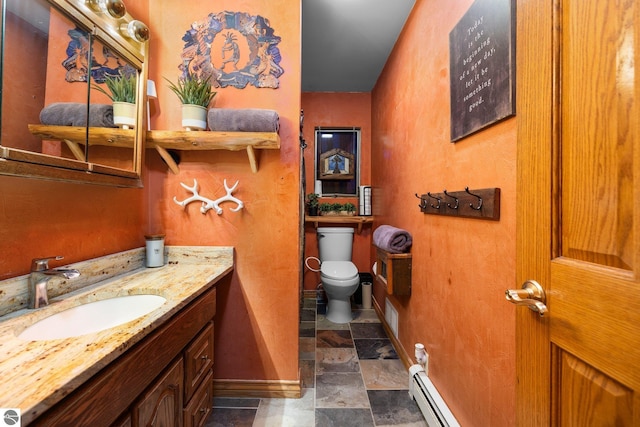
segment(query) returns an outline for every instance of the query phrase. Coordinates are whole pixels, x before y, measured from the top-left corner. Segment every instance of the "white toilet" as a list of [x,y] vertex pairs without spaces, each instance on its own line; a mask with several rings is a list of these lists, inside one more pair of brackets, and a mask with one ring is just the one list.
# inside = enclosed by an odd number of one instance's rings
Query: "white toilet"
[[317,234],[319,249],[319,256],[321,263],[321,281],[328,300],[326,317],[330,321],[336,323],[347,323],[352,320],[351,305],[350,297],[356,292],[359,284],[359,276],[357,268],[351,261],[354,228],[346,227],[317,227]]

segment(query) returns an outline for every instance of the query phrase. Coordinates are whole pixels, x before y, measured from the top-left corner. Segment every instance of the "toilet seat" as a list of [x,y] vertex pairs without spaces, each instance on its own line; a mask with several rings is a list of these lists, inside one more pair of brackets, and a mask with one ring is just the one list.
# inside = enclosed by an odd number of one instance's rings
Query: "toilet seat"
[[321,277],[325,277],[330,279],[343,281],[350,280],[358,277],[358,271],[356,265],[349,261],[326,261],[321,263]]

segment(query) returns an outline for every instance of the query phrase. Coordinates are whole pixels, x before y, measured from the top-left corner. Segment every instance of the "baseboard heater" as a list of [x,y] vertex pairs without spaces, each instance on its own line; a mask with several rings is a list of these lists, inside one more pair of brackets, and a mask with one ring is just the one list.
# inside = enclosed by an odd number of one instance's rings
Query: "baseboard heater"
[[421,365],[412,365],[409,370],[410,375],[409,386],[409,394],[417,403],[429,427],[460,427],[460,426],[424,370]]

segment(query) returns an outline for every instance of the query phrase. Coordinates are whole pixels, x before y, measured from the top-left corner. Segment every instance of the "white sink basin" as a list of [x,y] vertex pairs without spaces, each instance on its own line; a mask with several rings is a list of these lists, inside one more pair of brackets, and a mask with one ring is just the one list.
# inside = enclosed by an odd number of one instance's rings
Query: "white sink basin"
[[55,314],[43,319],[32,325],[19,334],[18,338],[35,341],[42,340],[48,340],[74,337],[97,332],[129,322],[149,313],[162,305],[167,299],[156,295],[129,295],[96,301],[77,306]]

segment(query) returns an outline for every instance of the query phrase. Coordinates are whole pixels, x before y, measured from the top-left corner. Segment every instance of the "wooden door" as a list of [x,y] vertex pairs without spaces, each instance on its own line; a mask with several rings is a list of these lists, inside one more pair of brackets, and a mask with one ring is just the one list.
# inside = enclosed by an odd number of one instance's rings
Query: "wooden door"
[[517,108],[518,112],[517,275],[515,287],[530,279],[538,281],[546,291],[548,313],[543,317],[523,306],[516,309],[517,420],[519,426],[640,426],[640,69],[635,73],[635,64],[640,64],[640,0],[518,0],[517,5]]

